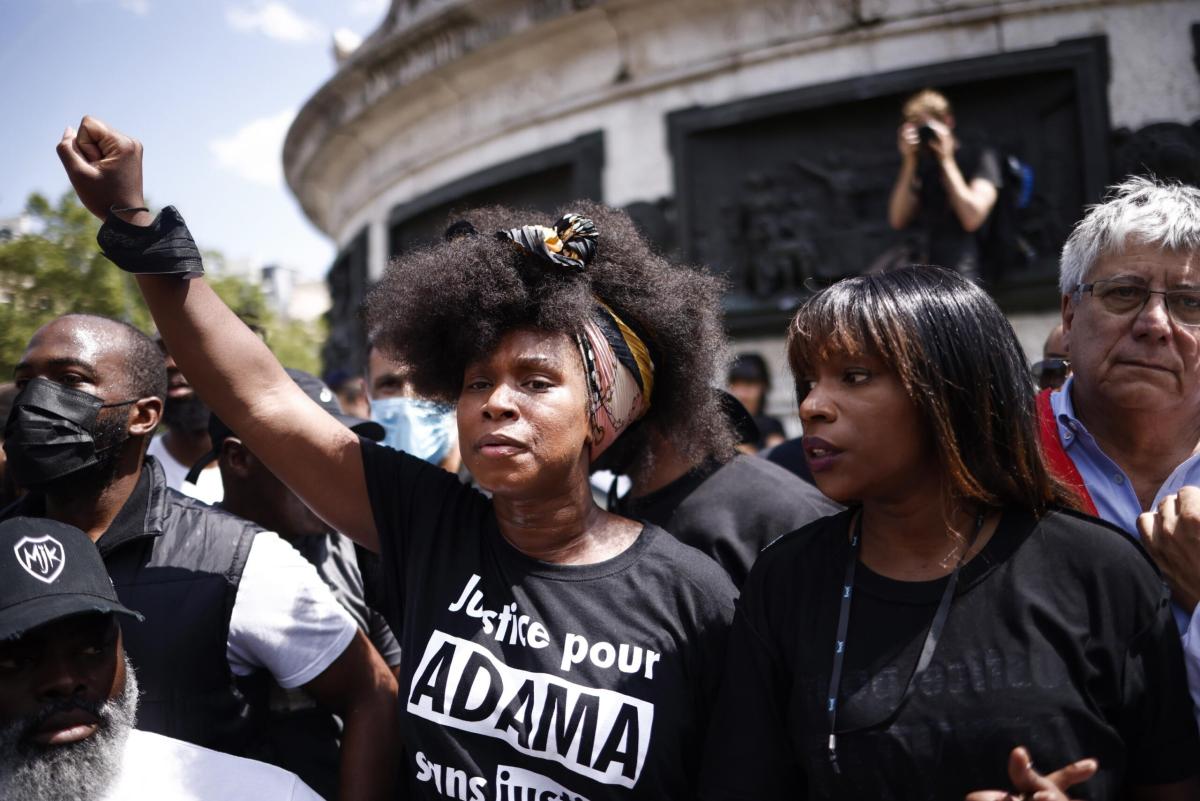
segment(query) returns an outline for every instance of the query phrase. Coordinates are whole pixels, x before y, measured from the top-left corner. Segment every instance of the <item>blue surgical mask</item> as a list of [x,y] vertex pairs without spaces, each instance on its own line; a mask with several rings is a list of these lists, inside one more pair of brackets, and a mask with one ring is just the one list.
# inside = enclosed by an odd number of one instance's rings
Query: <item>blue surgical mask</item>
[[439,464],[447,455],[456,439],[456,418],[453,408],[426,400],[404,397],[392,397],[371,401],[371,418],[383,426],[386,432],[382,444],[397,450],[403,451],[434,464]]

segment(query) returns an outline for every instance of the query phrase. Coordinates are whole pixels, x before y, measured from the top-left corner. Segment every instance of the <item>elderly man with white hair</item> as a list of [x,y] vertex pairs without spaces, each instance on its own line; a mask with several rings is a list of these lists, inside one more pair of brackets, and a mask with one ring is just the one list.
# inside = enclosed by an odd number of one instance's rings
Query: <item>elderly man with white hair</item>
[[1073,375],[1059,391],[1039,396],[1043,448],[1052,471],[1077,489],[1086,509],[1140,539],[1163,573],[1171,590],[1176,620],[1183,635],[1192,701],[1200,710],[1200,558],[1200,189],[1135,177],[1113,187],[1105,201],[1091,208],[1073,231],[1064,248],[1060,268],[1063,324]]

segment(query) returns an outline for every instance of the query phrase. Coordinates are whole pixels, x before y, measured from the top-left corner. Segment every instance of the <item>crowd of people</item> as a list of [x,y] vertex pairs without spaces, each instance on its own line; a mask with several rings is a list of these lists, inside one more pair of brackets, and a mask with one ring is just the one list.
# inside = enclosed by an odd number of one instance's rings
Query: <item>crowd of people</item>
[[[122,321],[78,313],[52,320],[31,338],[17,367],[4,436],[5,478],[19,498],[0,513],[0,799],[458,799],[462,801],[645,799],[1200,799],[1200,189],[1141,178],[1119,184],[1075,226],[1061,257],[1062,326],[1032,372],[1004,313],[973,280],[971,249],[930,222],[931,239],[959,257],[954,270],[912,265],[843,280],[805,300],[788,328],[786,351],[804,436],[791,440],[765,407],[772,379],[760,355],[727,360],[718,278],[661,257],[623,212],[581,201],[552,223],[498,207],[466,212],[437,243],[398,256],[364,305],[370,360],[364,377],[287,370],[206,284],[198,250],[179,210],[145,208],[141,144],[88,116],[57,147],[80,201],[103,222],[98,243],[114,265],[134,275],[158,327],[154,337]],[[952,115],[920,95],[900,132],[902,154],[931,140],[942,176],[919,176],[915,154],[892,199],[897,224],[931,213],[930,181],[952,194],[937,207],[959,220],[988,201],[985,169],[956,163]]]

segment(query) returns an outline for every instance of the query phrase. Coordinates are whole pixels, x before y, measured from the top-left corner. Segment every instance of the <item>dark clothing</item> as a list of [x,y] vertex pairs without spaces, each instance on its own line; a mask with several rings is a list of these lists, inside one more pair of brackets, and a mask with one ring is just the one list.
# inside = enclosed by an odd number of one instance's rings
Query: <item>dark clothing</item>
[[719,681],[735,590],[717,564],[653,526],[646,526],[632,546],[607,561],[585,565],[559,565],[533,560],[508,544],[501,535],[490,500],[439,468],[407,454],[362,441],[367,486],[381,545],[381,567],[389,621],[403,645],[401,723],[409,763],[403,768],[412,798],[523,799],[527,797],[606,799],[694,799],[703,738]]
[[[919,161],[914,189],[917,193],[919,206],[915,218],[909,227],[920,232],[918,262],[945,267],[956,271],[965,277],[975,280],[979,279],[981,258],[976,233],[965,231],[950,202],[943,184],[941,169],[934,157],[923,155]],[[998,157],[992,149],[960,145],[955,152],[954,158],[967,184],[982,177],[999,189],[1003,185]]]
[[[133,493],[97,544],[122,603],[144,615],[144,622],[122,622],[124,649],[135,667],[141,692],[136,727],[232,754],[250,754],[258,747],[262,723],[250,709],[259,707],[266,685],[256,677],[236,678],[227,661],[228,629],[240,579],[258,527],[168,488],[161,466],[149,456]],[[1,513],[1,517],[45,515],[44,497],[32,493]]]
[[[269,714],[265,723],[266,761],[295,773],[323,798],[333,801],[338,798],[343,721],[318,703],[301,688],[285,689],[272,681],[270,685]],[[329,532],[323,535],[286,538],[316,569],[321,577],[390,667],[400,665],[400,646],[381,614],[368,606],[364,598],[363,580],[353,543],[341,534]]]
[[779,465],[793,474],[810,484],[816,484],[808,465],[802,442],[802,437],[796,437],[760,452],[758,456]]
[[759,439],[755,444],[757,449],[761,450],[766,447],[767,440],[772,436],[776,436],[786,438],[786,434],[783,426],[780,420],[773,416],[765,414],[758,414],[752,416],[759,433]]
[[628,494],[618,501],[616,513],[662,527],[686,544],[696,548],[716,560],[726,571],[736,586],[741,586],[760,551],[780,536],[839,511],[841,507],[821,494],[815,487],[800,480],[783,469],[757,456],[738,455],[725,464],[712,460],[654,492],[634,499]]
[[1014,746],[1026,745],[1035,764],[1047,772],[1088,756],[1099,759],[1098,776],[1069,790],[1073,799],[1129,798],[1129,786],[1181,781],[1200,771],[1200,745],[1188,695],[1180,643],[1161,578],[1142,550],[1121,531],[1082,515],[1056,511],[1038,522],[1023,512],[1007,511],[985,549],[963,567],[949,616],[931,663],[902,705],[900,701],[948,579],[925,582],[893,581],[858,564],[847,637],[837,719],[839,776],[830,768],[827,702],[852,510],[783,538],[762,554],[746,585],[731,638],[725,686],[714,717],[700,796],[706,799],[815,798],[828,799],[961,799],[971,790],[1009,787],[1007,760]]
[[400,646],[382,614],[369,606],[364,597],[364,584],[354,543],[339,533],[329,532],[324,535],[286,538],[317,570],[320,576],[331,589],[335,597],[350,614],[358,626],[368,637],[387,665],[394,667],[400,664]]

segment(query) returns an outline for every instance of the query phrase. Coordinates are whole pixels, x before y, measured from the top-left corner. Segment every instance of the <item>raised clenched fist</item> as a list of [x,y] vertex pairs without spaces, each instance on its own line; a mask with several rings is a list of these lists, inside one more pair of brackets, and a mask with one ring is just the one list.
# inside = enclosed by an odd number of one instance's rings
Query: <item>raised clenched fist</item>
[[1200,601],[1200,488],[1185,485],[1177,494],[1166,496],[1156,509],[1138,516],[1138,526],[1143,544],[1167,579],[1175,602],[1191,615]]
[[[68,126],[57,146],[58,155],[80,200],[87,209],[102,220],[107,219],[111,209],[139,208],[145,205],[142,181],[142,147],[141,143],[114,130],[101,121],[89,116],[83,116],[78,131]],[[149,213],[121,213],[124,219],[135,224],[148,225],[151,219]]]

